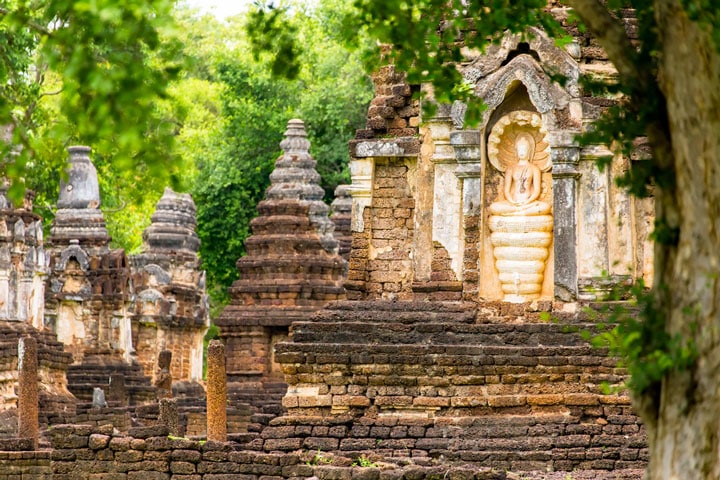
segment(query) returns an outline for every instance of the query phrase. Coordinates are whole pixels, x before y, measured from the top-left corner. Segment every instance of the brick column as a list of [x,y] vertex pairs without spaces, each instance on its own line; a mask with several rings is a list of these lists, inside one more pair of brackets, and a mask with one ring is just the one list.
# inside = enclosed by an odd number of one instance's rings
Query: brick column
[[24,337],[19,340],[18,351],[19,361],[18,365],[19,371],[18,419],[18,436],[22,438],[30,438],[33,443],[33,449],[37,449],[38,439],[38,403],[39,399],[38,386],[38,365],[37,340],[32,337]]
[[223,442],[227,441],[227,401],[225,359],[225,347],[219,340],[212,340],[208,346],[207,363],[207,439],[210,440]]

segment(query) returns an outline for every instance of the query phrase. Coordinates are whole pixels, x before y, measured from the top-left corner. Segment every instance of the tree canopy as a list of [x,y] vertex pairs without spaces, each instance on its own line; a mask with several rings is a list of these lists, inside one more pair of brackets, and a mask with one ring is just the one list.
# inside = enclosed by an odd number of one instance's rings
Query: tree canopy
[[75,143],[90,145],[113,166],[118,175],[142,171],[142,176],[173,181],[177,174],[173,155],[167,154],[175,133],[163,120],[153,106],[156,99],[167,96],[167,86],[179,75],[183,62],[172,19],[173,2],[168,0],[103,0],[88,2],[61,0],[34,1],[20,0],[5,0],[0,3],[0,122],[8,131],[3,144],[0,174],[12,180],[11,195],[17,199],[26,186],[37,187],[50,180],[45,174],[50,166],[64,161],[66,155],[57,152],[66,145]]
[[222,121],[208,149],[195,152],[199,174],[192,190],[198,209],[198,232],[202,241],[201,254],[211,284],[227,286],[237,277],[235,263],[244,252],[243,241],[251,233],[249,223],[257,214],[256,205],[263,198],[275,161],[280,153],[279,145],[289,119],[298,117],[306,122],[311,148],[329,202],[336,185],[349,182],[347,143],[364,123],[366,109],[371,97],[371,86],[358,58],[344,47],[330,24],[324,22],[324,18],[341,6],[328,2],[321,2],[312,7],[296,4],[294,12],[283,14],[286,35],[290,31],[293,39],[305,46],[297,60],[297,67],[291,80],[272,74],[272,56],[259,49],[252,55],[249,41],[243,28],[237,28],[232,38],[233,46],[207,64],[208,80],[218,85]]

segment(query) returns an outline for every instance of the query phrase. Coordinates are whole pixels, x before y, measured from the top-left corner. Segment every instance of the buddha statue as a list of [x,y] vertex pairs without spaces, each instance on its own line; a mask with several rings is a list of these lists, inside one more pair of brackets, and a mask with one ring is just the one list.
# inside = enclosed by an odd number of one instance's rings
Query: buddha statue
[[[539,142],[547,150],[547,144],[542,141],[542,132],[523,121],[524,116],[511,116],[500,123],[500,128],[491,135],[494,149],[493,165],[504,170],[502,194],[504,199],[498,200],[490,205],[488,223],[495,262],[505,301],[514,302],[524,302],[540,297],[549,250],[552,239],[553,220],[550,203],[540,200],[542,193],[542,172],[536,163],[539,158],[544,160],[549,157],[548,152],[537,152]],[[538,114],[523,112],[525,116]],[[547,161],[542,166],[551,166]]]
[[515,150],[517,158],[517,163],[509,165],[505,172],[503,193],[506,200],[493,203],[490,208],[490,213],[500,215],[538,215],[550,213],[550,206],[545,202],[537,201],[541,193],[542,186],[540,169],[529,160],[533,158],[535,150],[535,140],[531,134],[523,132],[518,135],[515,141]]

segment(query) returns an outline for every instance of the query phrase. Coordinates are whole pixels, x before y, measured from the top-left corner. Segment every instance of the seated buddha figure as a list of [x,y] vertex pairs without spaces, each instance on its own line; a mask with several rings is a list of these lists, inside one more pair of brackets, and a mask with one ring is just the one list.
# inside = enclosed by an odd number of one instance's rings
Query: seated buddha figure
[[540,169],[530,161],[534,157],[535,141],[531,133],[520,133],[517,137],[515,143],[515,150],[517,162],[507,167],[505,172],[503,190],[505,200],[492,203],[490,207],[490,213],[494,215],[512,216],[517,215],[542,215],[550,212],[550,205],[545,202],[539,201],[542,186]]

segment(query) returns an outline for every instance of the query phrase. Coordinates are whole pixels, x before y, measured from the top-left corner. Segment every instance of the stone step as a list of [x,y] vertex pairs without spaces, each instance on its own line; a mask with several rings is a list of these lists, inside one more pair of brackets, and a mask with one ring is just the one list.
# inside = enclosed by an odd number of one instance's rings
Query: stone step
[[[646,440],[636,416],[624,414],[606,414],[607,421],[600,422],[595,418],[574,414],[553,412],[548,414],[520,415],[491,414],[480,416],[430,417],[426,416],[400,415],[359,419],[341,415],[330,417],[289,415],[272,420],[261,434],[264,451],[299,449],[333,451],[352,457],[377,454],[387,457],[421,456],[438,460],[470,462],[474,464],[491,465],[495,468],[519,470],[545,470],[552,465],[568,471],[578,468],[643,468],[647,457]],[[618,407],[607,407],[621,413],[625,410]]]
[[617,363],[616,359],[608,357],[604,349],[595,348],[588,344],[574,345],[544,345],[526,346],[522,345],[438,344],[397,344],[385,343],[375,344],[353,343],[299,343],[283,342],[276,345],[276,357],[279,364],[292,363],[321,364],[325,363],[356,364],[382,363],[430,365],[503,365],[514,361],[518,365],[529,366],[543,364],[556,366],[570,363],[562,358],[547,359],[550,357],[575,357],[580,361],[579,366],[597,364],[613,366]]
[[577,324],[572,326],[550,323],[535,324],[462,323],[432,320],[421,318],[413,322],[406,321],[402,322],[393,317],[384,321],[331,320],[325,317],[320,321],[296,321],[291,328],[293,343],[345,343],[432,344],[519,345],[527,346],[544,345],[583,345],[587,343],[578,332],[597,332],[597,325],[588,323]]

